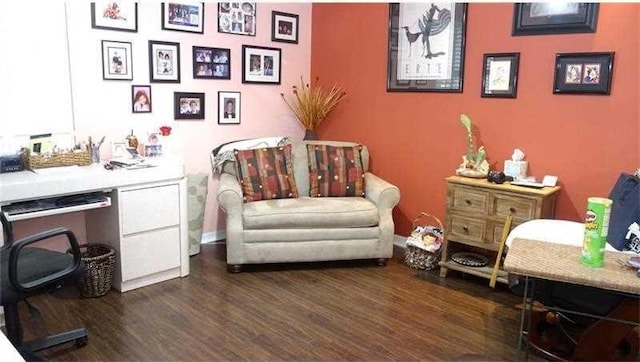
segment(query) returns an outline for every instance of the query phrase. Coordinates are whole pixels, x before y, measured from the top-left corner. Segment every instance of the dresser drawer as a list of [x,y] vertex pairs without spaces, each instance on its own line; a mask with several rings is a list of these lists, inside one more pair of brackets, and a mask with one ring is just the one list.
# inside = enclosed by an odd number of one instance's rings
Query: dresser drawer
[[178,225],[180,221],[179,200],[179,185],[166,185],[125,191],[121,192],[121,196],[122,234],[125,235],[157,229],[170,226]]
[[447,239],[455,240],[468,241],[480,243],[484,243],[484,238],[486,227],[486,221],[457,215],[450,215],[451,220],[451,224],[449,232],[449,235],[446,235]]
[[451,196],[450,204],[451,210],[467,212],[471,212],[483,214],[487,214],[488,207],[489,193],[483,190],[461,187],[454,187],[451,191],[450,198]]
[[171,228],[133,235],[122,239],[122,244],[120,254],[122,270],[122,280],[123,282],[155,273],[179,267],[180,265],[180,243],[179,226]]
[[506,216],[511,215],[514,220],[524,221],[536,218],[536,200],[516,197],[507,195],[497,194],[496,193],[494,201],[494,215],[500,218],[506,218]]

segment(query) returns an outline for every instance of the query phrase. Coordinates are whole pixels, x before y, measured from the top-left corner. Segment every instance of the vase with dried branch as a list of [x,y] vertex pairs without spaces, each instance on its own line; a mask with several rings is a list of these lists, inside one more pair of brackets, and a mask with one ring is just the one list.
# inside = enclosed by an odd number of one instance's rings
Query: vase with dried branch
[[317,127],[338,104],[346,97],[346,93],[341,86],[335,85],[329,89],[323,87],[318,84],[318,77],[314,85],[306,84],[301,76],[300,81],[300,86],[292,85],[292,95],[287,96],[283,93],[281,93],[282,98],[306,130],[305,139],[315,139],[315,131]]

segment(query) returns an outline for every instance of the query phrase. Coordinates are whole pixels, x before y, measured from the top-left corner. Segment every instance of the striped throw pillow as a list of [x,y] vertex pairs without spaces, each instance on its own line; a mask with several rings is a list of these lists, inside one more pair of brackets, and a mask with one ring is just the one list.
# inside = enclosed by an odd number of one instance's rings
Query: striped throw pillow
[[234,150],[234,154],[237,162],[237,173],[242,189],[244,202],[275,199],[294,198],[298,197],[298,192],[295,183],[292,164],[291,145],[289,144],[284,146],[243,150]]
[[361,157],[362,146],[331,146],[327,145],[307,144],[310,189],[309,192],[311,197],[334,197],[353,196],[364,197],[365,193],[364,169]]

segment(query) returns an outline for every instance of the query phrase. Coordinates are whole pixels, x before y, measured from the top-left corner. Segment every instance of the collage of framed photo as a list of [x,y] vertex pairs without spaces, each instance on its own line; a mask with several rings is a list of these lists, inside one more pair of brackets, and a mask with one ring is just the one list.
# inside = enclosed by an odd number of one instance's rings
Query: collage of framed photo
[[299,23],[299,16],[295,14],[285,13],[284,12],[272,11],[272,27],[271,40],[277,42],[298,43]]
[[207,47],[193,46],[193,79],[231,79],[231,58],[230,49],[226,48],[211,48]]
[[234,124],[236,125],[241,123],[240,119],[241,111],[241,92],[219,91],[218,94],[218,124]]
[[125,1],[99,1],[95,2],[91,2],[91,20],[92,28],[97,29],[122,31],[133,32],[137,32],[137,27],[138,13],[137,2]]
[[132,44],[129,42],[102,40],[102,58],[103,80],[133,80],[132,57]]
[[484,54],[483,61],[483,72],[481,97],[510,98],[516,98],[517,94],[517,79],[520,53],[495,53],[491,54]]
[[174,119],[179,120],[192,120],[196,119],[201,120],[205,118],[205,93],[181,92],[174,92]]
[[578,94],[587,94],[610,95],[614,58],[614,52],[594,52],[592,53],[572,53],[556,54],[554,85],[553,93]]
[[281,69],[281,49],[277,48],[263,47],[246,45],[242,45],[242,60],[243,64],[242,77],[242,83],[267,84],[281,84],[281,79],[280,75]]
[[242,35],[255,36],[256,34],[256,2],[220,2],[218,5],[218,32]]
[[149,40],[149,60],[150,82],[179,83],[180,81],[180,43]]
[[200,2],[167,2],[162,4],[162,9],[161,13],[162,17],[162,30],[172,30],[204,34],[204,3]]

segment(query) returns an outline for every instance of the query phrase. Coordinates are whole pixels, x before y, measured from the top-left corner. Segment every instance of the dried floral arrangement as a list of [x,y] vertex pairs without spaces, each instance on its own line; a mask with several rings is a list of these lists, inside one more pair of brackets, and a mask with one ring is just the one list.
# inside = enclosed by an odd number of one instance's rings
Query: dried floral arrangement
[[307,83],[305,84],[302,76],[300,79],[300,86],[292,85],[292,91],[293,95],[287,96],[282,92],[281,95],[283,99],[306,130],[314,130],[339,103],[346,97],[346,93],[341,86],[335,85],[328,90],[318,84],[318,78],[316,78],[315,85],[311,86]]

